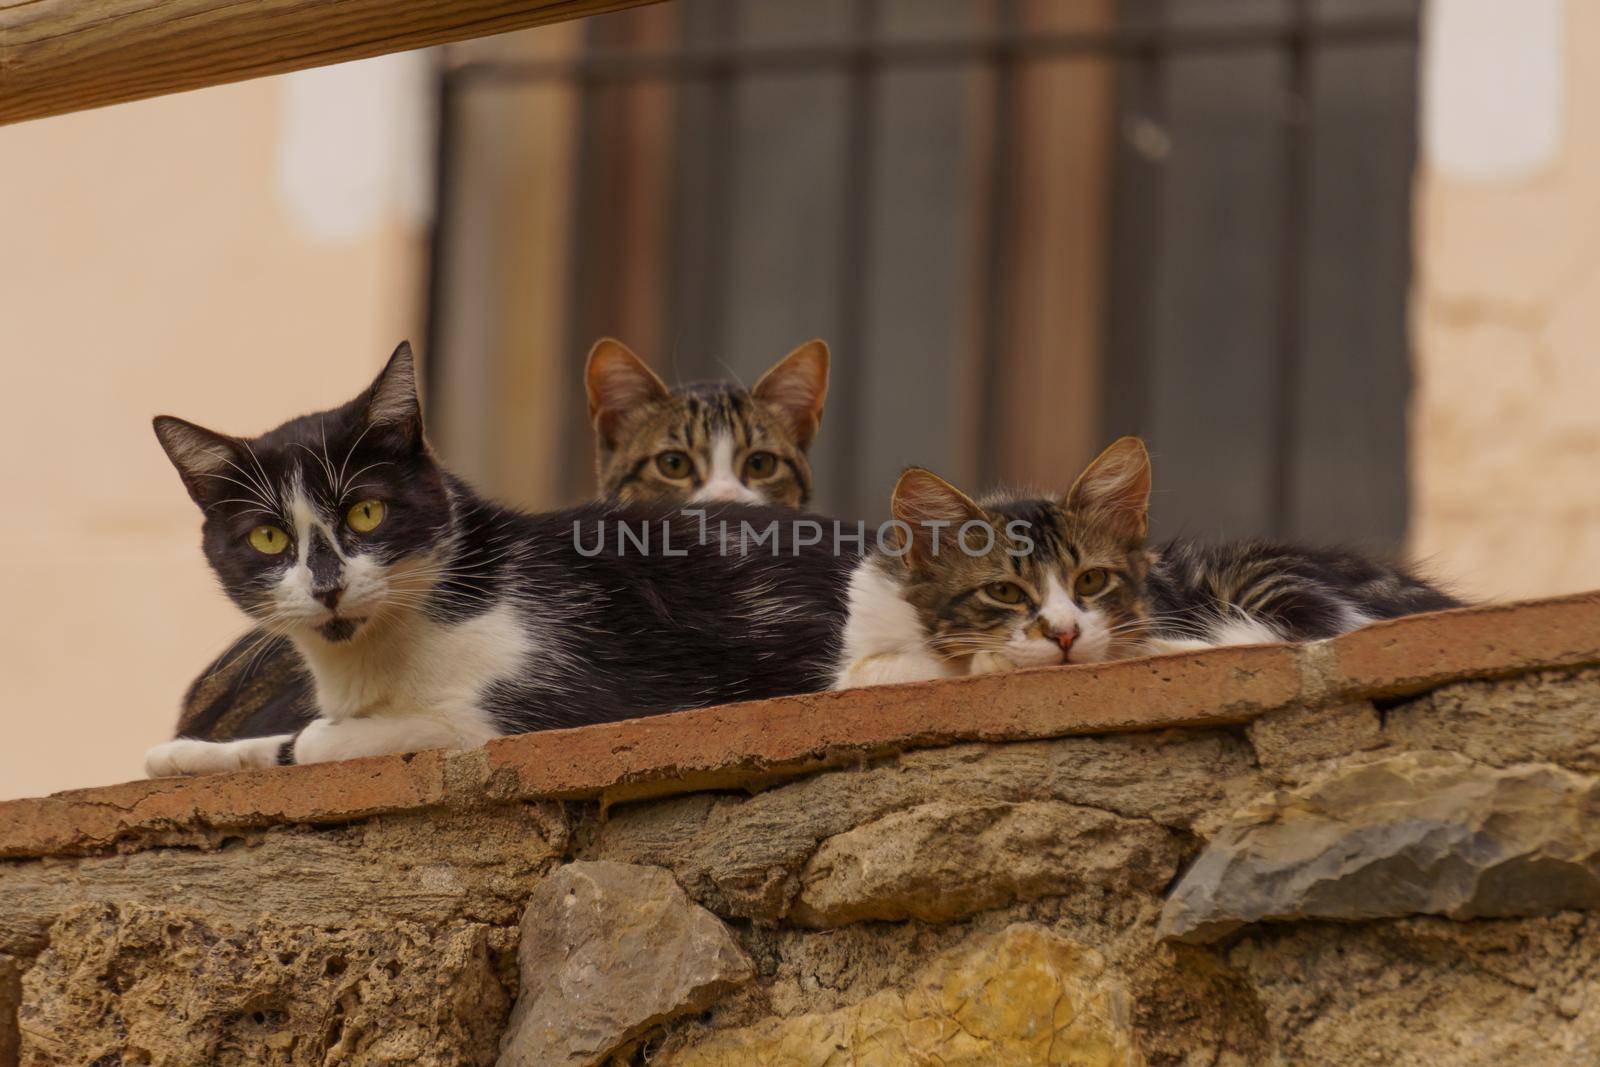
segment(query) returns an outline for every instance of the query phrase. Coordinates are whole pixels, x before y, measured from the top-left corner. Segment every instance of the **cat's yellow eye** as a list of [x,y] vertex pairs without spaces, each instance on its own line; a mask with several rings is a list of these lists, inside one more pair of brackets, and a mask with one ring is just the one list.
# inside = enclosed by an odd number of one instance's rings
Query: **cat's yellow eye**
[[1083,597],[1093,596],[1103,591],[1108,586],[1110,575],[1105,569],[1095,568],[1080,573],[1074,581],[1074,590],[1077,595]]
[[386,505],[380,500],[367,500],[359,502],[349,509],[346,516],[347,525],[356,533],[367,533],[375,529],[383,522],[386,515]]
[[1012,582],[994,582],[986,585],[983,590],[987,596],[1001,604],[1012,605],[1023,603],[1027,597],[1019,585]]
[[745,461],[745,477],[760,479],[769,477],[776,472],[778,465],[777,457],[773,453],[762,451],[749,454]]
[[277,526],[261,525],[251,530],[248,536],[249,544],[257,551],[267,555],[276,555],[281,553],[287,548],[289,541],[287,534]]
[[692,464],[688,455],[681,451],[674,450],[661,453],[656,457],[656,465],[658,470],[664,477],[674,480],[680,480],[688,478],[692,470]]

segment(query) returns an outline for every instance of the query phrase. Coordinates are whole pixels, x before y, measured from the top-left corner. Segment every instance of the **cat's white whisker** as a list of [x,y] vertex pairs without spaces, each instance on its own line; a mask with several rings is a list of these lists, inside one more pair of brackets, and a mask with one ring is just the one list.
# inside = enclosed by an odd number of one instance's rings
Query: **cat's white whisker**
[[212,455],[221,460],[251,482],[251,486],[245,486],[247,490],[259,493],[266,499],[274,499],[271,487],[267,482],[260,479],[256,473],[246,469],[225,452],[212,452]]
[[227,482],[238,487],[248,493],[252,493],[251,500],[259,505],[264,510],[274,513],[274,506],[272,502],[261,496],[257,495],[253,487],[230,477],[216,473],[200,472],[197,477],[214,479]]
[[336,480],[327,446],[326,427],[326,418],[320,418],[319,423],[320,453],[319,457],[323,471],[330,487],[334,486]]
[[333,490],[336,499],[341,499],[343,495],[341,487],[344,483],[344,476],[350,460],[359,446],[371,429],[373,424],[369,422],[360,432],[350,446],[340,466],[337,477],[334,481]]
[[253,446],[246,440],[244,446],[263,483],[268,490],[268,494],[281,510],[282,506],[282,501],[276,487],[266,472],[254,450]]

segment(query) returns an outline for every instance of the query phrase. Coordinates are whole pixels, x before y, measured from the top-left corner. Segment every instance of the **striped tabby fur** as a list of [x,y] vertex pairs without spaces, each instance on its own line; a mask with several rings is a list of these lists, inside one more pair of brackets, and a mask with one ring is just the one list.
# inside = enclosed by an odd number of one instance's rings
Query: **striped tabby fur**
[[[1214,546],[1182,540],[1151,548],[1146,545],[1150,466],[1144,443],[1130,436],[1111,445],[1060,499],[1002,496],[977,503],[926,470],[911,469],[898,482],[890,507],[895,517],[918,532],[903,559],[879,551],[863,560],[852,578],[849,616],[835,685],[843,687],[1124,658],[1151,653],[1228,645],[1323,639],[1381,619],[1460,606],[1458,601],[1401,565],[1348,551],[1248,541]],[[964,551],[957,532],[965,525],[983,551]]]
[[816,339],[798,347],[769,370],[750,390],[729,382],[702,383],[671,389],[622,343],[604,338],[591,351],[586,370],[589,410],[596,436],[598,485],[601,498],[618,502],[697,503],[717,501],[802,507],[809,502],[812,484],[807,452],[819,426],[827,385],[829,356],[826,344]]

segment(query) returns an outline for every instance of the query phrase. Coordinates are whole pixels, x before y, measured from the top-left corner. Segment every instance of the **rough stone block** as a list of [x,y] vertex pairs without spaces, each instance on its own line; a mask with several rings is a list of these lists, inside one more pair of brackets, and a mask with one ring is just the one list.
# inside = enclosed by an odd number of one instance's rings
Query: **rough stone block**
[[1250,922],[1307,919],[1358,920],[1426,914],[1459,918],[1533,916],[1564,909],[1600,907],[1600,780],[1542,763],[1495,769],[1451,753],[1405,753],[1377,761],[1337,767],[1299,789],[1275,792],[1242,810],[1215,835],[1175,889],[1162,911],[1159,933],[1195,943],[1216,940]]
[[1262,770],[1280,780],[1291,779],[1299,772],[1318,763],[1382,746],[1383,740],[1378,714],[1371,702],[1360,701],[1347,704],[1294,706],[1269,713],[1254,721],[1246,729]]
[[1175,875],[1180,851],[1170,832],[1149,820],[1131,819],[1100,810],[1051,801],[968,803],[937,801],[888,816],[826,840],[801,873],[802,889],[789,918],[813,927],[832,927],[865,920],[919,920],[938,924],[1011,903],[1093,887],[1116,893],[1159,893]]
[[20,1037],[18,1029],[18,1017],[21,995],[21,962],[11,957],[0,954],[0,1067],[16,1067],[18,1060]]
[[1319,923],[1255,927],[1230,948],[1227,960],[1253,991],[1251,1002],[1273,1037],[1277,1056],[1246,1060],[1304,1067],[1547,1067],[1575,1067],[1600,1060],[1600,914],[1564,912],[1542,918],[1469,922],[1424,917],[1361,924]]
[[689,901],[666,870],[600,861],[568,864],[538,885],[523,917],[519,961],[523,987],[502,1043],[501,1067],[586,1067],[604,1062],[610,1054],[635,1037],[678,1015],[704,1010],[725,993],[751,979],[752,966],[717,917]]
[[212,848],[159,849],[81,858],[69,864],[33,862],[0,863],[0,951],[26,956],[42,947],[49,926],[70,907],[91,903],[138,904],[204,916],[211,925],[246,927],[262,914],[292,918],[296,923],[334,928],[376,926],[395,921],[438,923],[459,919],[508,926],[516,923],[530,885],[561,859],[568,831],[556,805],[509,805],[487,811],[410,813],[380,816],[356,825],[314,830],[290,825],[268,833],[242,835]]
[[1101,809],[1120,816],[1187,828],[1194,819],[1232,810],[1262,787],[1247,745],[1228,734],[1175,732],[1060,740],[1004,745],[970,745],[908,753],[860,770],[834,771],[773,788],[749,798],[696,796],[616,810],[600,832],[597,855],[610,860],[668,866],[693,898],[718,913],[768,923],[781,921],[801,887],[800,873],[820,842],[897,811],[937,800],[982,804],[1036,799]]
[[490,1064],[509,1003],[488,953],[488,927],[466,923],[433,931],[409,922],[335,931],[263,921],[248,929],[216,928],[201,919],[159,909],[105,905],[76,909],[51,928],[49,945],[23,974],[20,1022],[22,1067],[81,1067],[86,1064],[140,1064],[149,1067],[245,1067],[315,1063],[443,1067]]
[[1033,924],[1019,924],[972,942],[930,963],[905,989],[886,989],[842,1010],[765,1021],[752,1027],[714,1032],[686,1048],[667,1054],[660,1062],[669,1067],[827,1067],[847,1063],[873,1067],[906,1064],[939,1064],[945,1067],[1068,1064],[1084,1067],[1129,1067],[1143,1062],[1135,1047],[1129,999],[1099,953]]
[[1600,670],[1590,669],[1577,671],[1541,672],[1520,677],[1487,681],[1466,681],[1447,685],[1389,711],[1384,736],[1399,746],[1459,752],[1481,762],[1502,766],[1523,762],[1545,761],[1582,771],[1600,772]]

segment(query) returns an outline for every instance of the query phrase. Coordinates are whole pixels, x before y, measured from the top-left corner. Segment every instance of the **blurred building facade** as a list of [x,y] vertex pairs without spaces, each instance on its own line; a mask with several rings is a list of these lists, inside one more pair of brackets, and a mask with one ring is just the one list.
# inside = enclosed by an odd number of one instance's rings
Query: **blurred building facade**
[[0,129],[0,306],[10,398],[0,435],[8,454],[0,581],[8,607],[0,643],[11,743],[0,747],[0,796],[127,778],[172,722],[184,683],[244,625],[214,586],[197,550],[197,516],[147,429],[161,410],[245,434],[354,393],[401,336],[426,340],[430,415],[445,459],[498,494],[537,507],[584,495],[589,457],[579,372],[585,347],[599,333],[621,336],[670,377],[745,377],[814,334],[834,342],[837,370],[817,460],[827,508],[871,515],[903,463],[924,462],[969,485],[999,480],[1060,487],[1107,436],[1144,431],[1156,447],[1160,523],[1170,532],[1350,539],[1412,551],[1474,596],[1513,597],[1600,587],[1599,354],[1590,339],[1600,268],[1600,76],[1579,61],[1600,46],[1600,10],[1569,0],[1435,0],[1420,13],[1409,0],[825,1],[683,0],[604,19]]
[[1416,385],[1413,396],[1410,548],[1475,595],[1495,598],[1553,594],[1600,587],[1600,256],[1600,25],[1600,5],[1544,0],[1505,6],[1489,0],[1438,0],[1427,76],[1427,145],[1417,183],[1412,332]]
[[[1413,0],[1075,0],[833,0],[801,7],[755,0],[687,0],[589,20],[580,37],[514,36],[447,50],[443,197],[434,347],[441,435],[487,485],[541,507],[588,492],[577,353],[599,334],[619,335],[676,378],[753,377],[796,342],[822,334],[835,348],[834,387],[814,462],[821,507],[844,514],[881,517],[898,470],[919,462],[963,484],[1062,487],[1111,436],[1144,434],[1158,463],[1157,531],[1307,536],[1399,547],[1406,522],[1406,291],[1416,119],[1418,4]],[[505,344],[506,337],[548,338],[554,329],[565,344]],[[529,448],[555,460],[531,469],[517,458]],[[564,150],[559,180],[549,181],[550,149]]]
[[155,413],[174,413],[227,432],[257,434],[288,417],[353,395],[369,381],[397,339],[420,330],[425,286],[426,207],[426,150],[418,160],[403,123],[427,115],[425,86],[410,116],[392,109],[408,78],[399,59],[241,84],[0,128],[0,330],[5,388],[0,428],[5,506],[0,512],[0,691],[7,737],[0,747],[0,796],[17,796],[138,776],[144,748],[171,730],[186,682],[247,625],[218,589],[199,551],[199,516],[149,428]]

